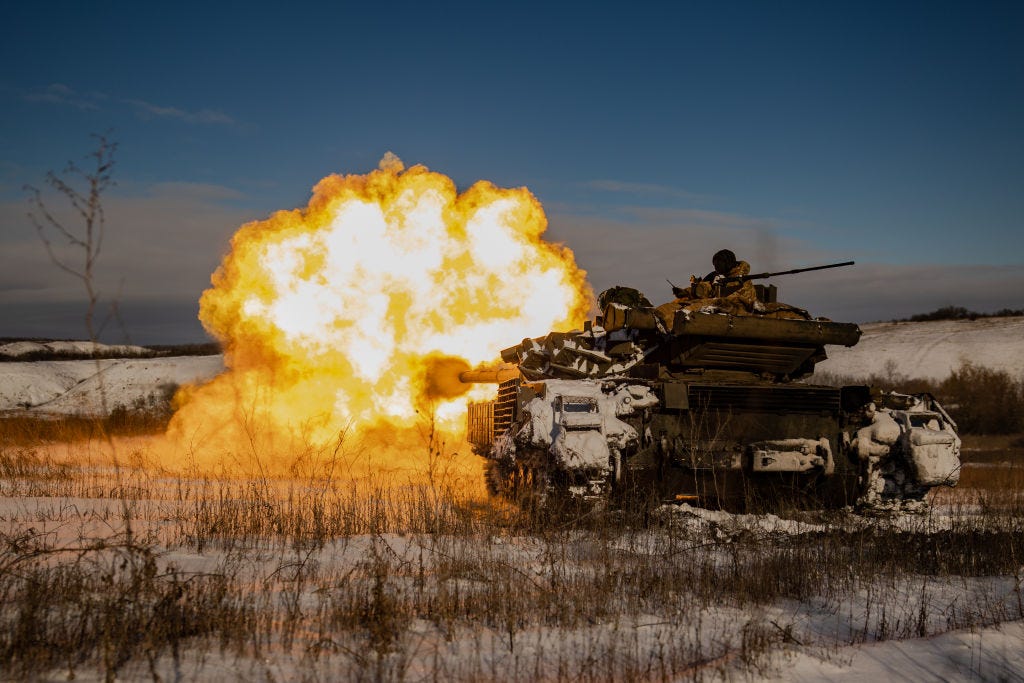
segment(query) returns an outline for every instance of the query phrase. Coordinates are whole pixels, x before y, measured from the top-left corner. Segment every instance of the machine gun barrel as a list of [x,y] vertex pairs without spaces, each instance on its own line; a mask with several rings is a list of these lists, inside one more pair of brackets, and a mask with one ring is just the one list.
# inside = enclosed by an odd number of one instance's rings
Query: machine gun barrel
[[766,279],[776,276],[787,275],[854,265],[855,261],[844,262],[804,268],[793,269],[785,271],[775,272],[770,272],[723,278],[723,282],[728,283],[743,283],[751,280]]

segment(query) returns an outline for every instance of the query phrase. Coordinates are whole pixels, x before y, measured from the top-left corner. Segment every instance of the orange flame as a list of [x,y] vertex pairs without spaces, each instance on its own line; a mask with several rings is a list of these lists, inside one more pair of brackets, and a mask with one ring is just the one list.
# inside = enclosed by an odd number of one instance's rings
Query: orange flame
[[496,359],[498,351],[527,337],[580,326],[593,296],[569,249],[542,240],[548,222],[539,201],[525,188],[503,189],[481,180],[460,195],[451,179],[419,165],[407,169],[389,152],[379,169],[365,175],[330,175],[317,184],[307,208],[277,212],[268,219],[243,225],[231,240],[231,248],[200,300],[200,317],[206,329],[225,346],[228,371],[208,384],[183,390],[169,434],[190,440],[245,442],[256,425],[275,434],[324,439],[341,431],[383,434],[416,426],[428,412],[440,428],[460,433],[469,388],[456,382],[458,370]]

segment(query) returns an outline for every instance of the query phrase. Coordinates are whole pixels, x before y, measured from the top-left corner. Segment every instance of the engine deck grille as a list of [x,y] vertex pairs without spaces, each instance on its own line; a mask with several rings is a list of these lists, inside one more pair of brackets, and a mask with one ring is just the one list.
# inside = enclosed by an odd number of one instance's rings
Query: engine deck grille
[[840,409],[840,389],[831,387],[819,387],[800,385],[759,386],[739,385],[690,385],[688,393],[689,406],[690,410],[707,410],[757,412],[787,414],[807,414],[838,413]]

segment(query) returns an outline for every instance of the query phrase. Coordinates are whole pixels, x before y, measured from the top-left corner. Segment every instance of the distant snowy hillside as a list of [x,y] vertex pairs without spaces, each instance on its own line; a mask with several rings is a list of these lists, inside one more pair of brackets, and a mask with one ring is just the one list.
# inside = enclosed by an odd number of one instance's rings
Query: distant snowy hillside
[[834,346],[826,347],[829,359],[816,367],[819,372],[858,378],[889,373],[892,369],[905,376],[942,380],[965,362],[1007,372],[1018,378],[1024,376],[1024,317],[918,322],[872,323],[861,325],[863,334],[859,343],[851,348]]
[[[828,346],[829,359],[818,366],[819,372],[861,378],[893,371],[911,377],[942,379],[966,361],[1010,373],[1015,377],[1024,377],[1024,317],[930,322],[874,323],[862,325],[863,336],[855,348]],[[104,387],[108,407],[132,405],[136,400],[160,393],[160,385],[205,382],[224,370],[223,356],[185,356],[147,359],[133,358],[96,360],[0,362],[0,414],[96,414],[102,411],[100,387]]]
[[223,370],[223,356],[190,356],[144,359],[126,359],[17,362],[0,363],[0,414],[101,414],[104,392],[108,409],[121,405],[129,408],[136,400],[159,394],[163,385],[172,384],[180,385],[208,380]]

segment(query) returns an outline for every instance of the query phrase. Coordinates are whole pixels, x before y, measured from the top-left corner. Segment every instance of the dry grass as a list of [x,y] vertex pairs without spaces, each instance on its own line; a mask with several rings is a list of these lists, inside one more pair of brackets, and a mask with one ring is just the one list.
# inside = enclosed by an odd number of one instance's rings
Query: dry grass
[[380,477],[344,478],[324,475],[287,479],[171,475],[152,468],[104,468],[52,457],[39,445],[0,448],[0,675],[11,678],[82,676],[167,679],[204,677],[381,680],[705,680],[772,672],[779,651],[804,647],[833,648],[857,642],[913,637],[1024,617],[1021,583],[1024,560],[1024,501],[1019,488],[992,486],[998,481],[965,469],[963,482],[972,488],[945,493],[931,516],[870,520],[847,513],[816,513],[785,519],[673,509],[548,514],[530,513],[476,498],[444,475],[404,481]]
[[1007,435],[964,435],[961,456],[964,463],[977,464],[1024,465],[1024,434],[1009,434]]
[[172,400],[179,387],[175,384],[169,383],[160,386],[145,398],[139,398],[130,405],[115,405],[105,417],[74,415],[43,416],[20,414],[0,415],[0,443],[8,446],[31,447],[50,442],[67,442],[101,440],[114,436],[131,436],[163,434],[173,414]]
[[137,411],[123,408],[114,410],[110,416],[103,418],[73,416],[50,419],[31,417],[18,417],[0,418],[0,442],[10,446],[31,447],[42,442],[66,442],[102,440],[109,436],[151,435],[164,432],[170,416],[149,411]]

